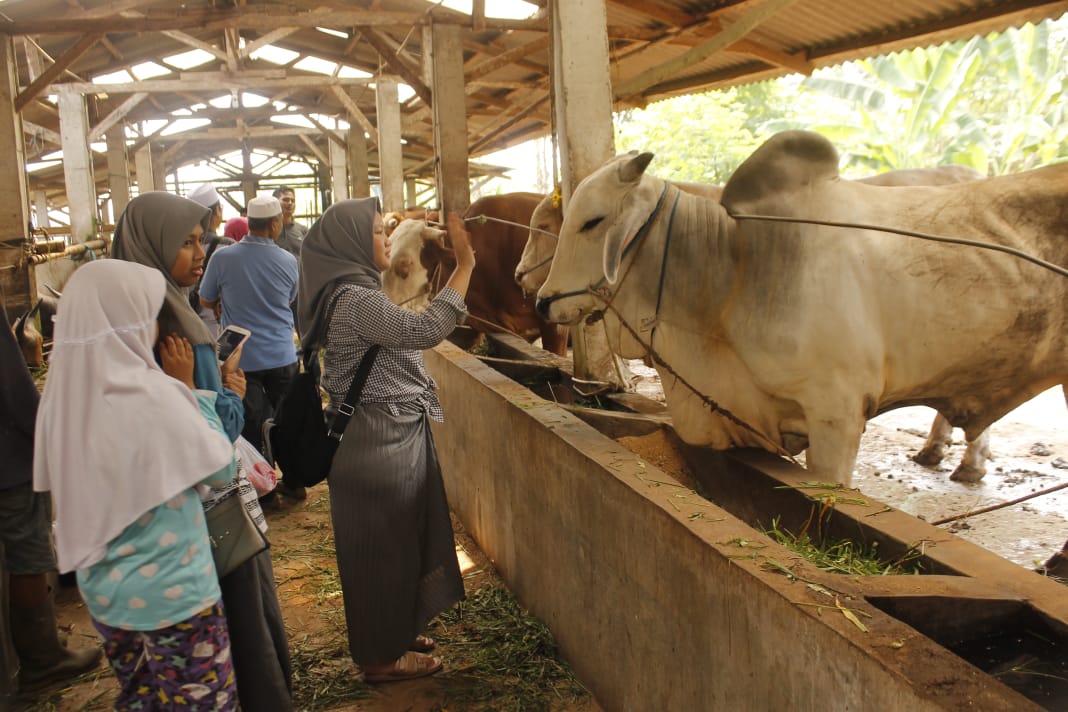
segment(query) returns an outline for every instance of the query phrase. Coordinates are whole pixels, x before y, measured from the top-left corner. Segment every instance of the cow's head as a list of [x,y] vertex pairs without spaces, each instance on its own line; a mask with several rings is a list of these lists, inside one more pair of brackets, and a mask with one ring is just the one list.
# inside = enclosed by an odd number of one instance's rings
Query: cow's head
[[597,308],[602,301],[593,295],[616,283],[625,250],[656,207],[658,192],[653,179],[643,175],[654,154],[631,152],[611,159],[579,184],[568,203],[551,269],[538,294],[538,310],[546,320],[561,323],[573,323]]
[[405,219],[398,223],[389,238],[390,243],[391,265],[383,274],[383,290],[392,302],[413,311],[422,311],[426,309],[432,297],[433,286],[432,282],[435,270],[444,269],[443,264],[452,254],[444,245],[445,231],[431,227],[419,220]]
[[525,292],[536,293],[547,277],[556,248],[559,234],[563,220],[563,211],[559,194],[554,192],[546,196],[536,207],[531,216],[529,236],[520,260],[515,270],[515,279]]

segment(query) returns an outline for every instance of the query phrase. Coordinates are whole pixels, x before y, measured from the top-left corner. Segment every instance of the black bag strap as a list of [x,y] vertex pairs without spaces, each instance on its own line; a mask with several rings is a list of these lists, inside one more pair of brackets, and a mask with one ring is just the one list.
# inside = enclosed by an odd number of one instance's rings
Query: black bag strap
[[348,422],[354,411],[354,406],[359,400],[362,390],[381,346],[376,343],[366,352],[359,365],[356,373],[343,402],[339,407],[328,429],[328,436],[340,442]]

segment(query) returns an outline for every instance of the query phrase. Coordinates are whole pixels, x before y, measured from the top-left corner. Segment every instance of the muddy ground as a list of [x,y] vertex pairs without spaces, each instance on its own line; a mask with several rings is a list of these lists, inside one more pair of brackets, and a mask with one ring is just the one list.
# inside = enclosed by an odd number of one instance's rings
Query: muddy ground
[[[949,480],[965,449],[963,431],[954,430],[954,443],[939,468],[922,467],[910,459],[922,447],[934,417],[934,410],[922,407],[903,408],[883,414],[868,423],[854,475],[853,486],[873,498],[930,521],[953,516],[1022,497],[1068,481],[1068,410],[1060,386],[1040,394],[992,426],[990,445],[994,458],[981,482],[972,485]],[[1030,569],[1061,548],[1068,536],[1068,488],[1015,505],[946,526],[954,533]],[[637,389],[642,395],[663,402],[663,397],[656,371],[637,362],[628,364],[639,377]]]

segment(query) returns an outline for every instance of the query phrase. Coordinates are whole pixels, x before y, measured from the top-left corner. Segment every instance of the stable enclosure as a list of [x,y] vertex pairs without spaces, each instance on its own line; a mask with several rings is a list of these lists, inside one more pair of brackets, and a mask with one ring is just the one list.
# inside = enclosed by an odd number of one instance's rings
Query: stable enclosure
[[[1065,709],[1068,660],[1068,600],[1063,587],[972,544],[855,492],[837,502],[824,518],[826,533],[880,543],[879,551],[890,557],[917,548],[924,575],[855,577],[826,574],[755,530],[776,518],[798,527],[823,503],[801,469],[768,453],[749,451],[717,453],[682,446],[705,498],[607,436],[640,435],[670,426],[664,416],[595,411],[562,403],[566,388],[551,388],[547,401],[504,373],[528,382],[567,381],[566,362],[506,338],[495,339],[497,357],[479,357],[447,344],[426,355],[450,423],[435,432],[452,506],[520,600],[551,627],[568,661],[607,710],[808,710]],[[1027,652],[1035,672],[1015,670],[1013,658]]]

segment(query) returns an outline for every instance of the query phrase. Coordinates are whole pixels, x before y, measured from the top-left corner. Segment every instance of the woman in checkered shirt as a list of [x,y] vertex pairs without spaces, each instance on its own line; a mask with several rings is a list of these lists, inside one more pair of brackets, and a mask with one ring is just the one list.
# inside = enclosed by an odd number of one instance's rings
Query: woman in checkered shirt
[[458,265],[447,284],[424,313],[409,312],[391,303],[381,289],[381,272],[389,267],[389,248],[376,198],[341,201],[329,207],[310,229],[302,247],[298,316],[302,345],[325,349],[322,387],[329,393],[332,410],[342,403],[364,353],[374,344],[381,346],[328,476],[337,561],[343,590],[350,652],[370,683],[426,676],[441,669],[441,660],[429,654],[435,642],[421,633],[432,618],[463,598],[463,585],[456,556],[447,503],[429,422],[444,419],[433,382],[425,368],[422,351],[441,343],[466,316],[465,296],[475,261],[461,218],[451,213],[446,224]]

